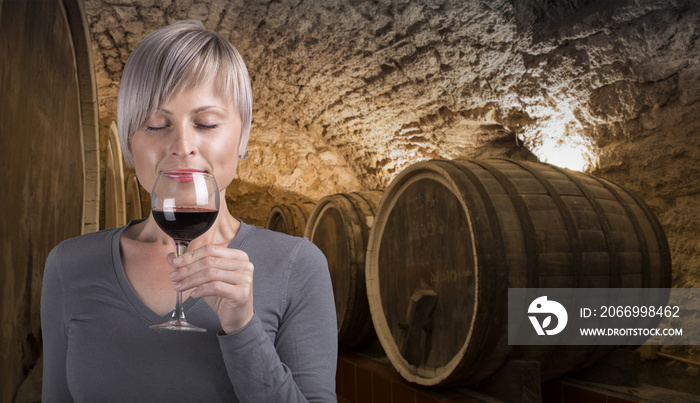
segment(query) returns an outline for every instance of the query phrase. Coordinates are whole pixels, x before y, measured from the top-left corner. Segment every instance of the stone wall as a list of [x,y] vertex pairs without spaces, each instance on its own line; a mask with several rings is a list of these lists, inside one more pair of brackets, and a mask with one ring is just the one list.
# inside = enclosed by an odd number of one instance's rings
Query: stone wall
[[[433,158],[473,158],[491,156],[530,158],[587,171],[613,180],[639,194],[661,218],[673,249],[676,286],[700,286],[698,251],[700,185],[698,179],[700,112],[700,4],[693,0],[608,1],[604,0],[387,1],[299,0],[252,1],[86,0],[85,5],[93,37],[101,118],[114,119],[119,78],[126,59],[143,36],[160,25],[184,18],[195,18],[228,37],[239,48],[251,71],[255,100],[250,156],[239,168],[240,186],[230,190],[230,200],[240,203],[246,219],[262,224],[271,204],[294,198],[314,201],[329,193],[386,187],[391,178],[412,162]],[[249,210],[242,194],[256,194],[258,210]]]
[[[119,78],[127,57],[144,35],[165,23],[193,17],[228,37],[239,49],[251,72],[255,101],[249,158],[240,165],[237,180],[227,197],[235,213],[251,223],[263,224],[271,205],[287,201],[314,201],[330,193],[385,188],[394,176],[411,163],[432,158],[477,158],[495,156],[538,160],[585,171],[614,181],[640,195],[659,217],[672,249],[675,287],[700,287],[700,53],[700,3],[695,0],[422,0],[259,0],[85,0],[95,55],[101,119],[115,119]],[[697,351],[684,353],[697,360]]]

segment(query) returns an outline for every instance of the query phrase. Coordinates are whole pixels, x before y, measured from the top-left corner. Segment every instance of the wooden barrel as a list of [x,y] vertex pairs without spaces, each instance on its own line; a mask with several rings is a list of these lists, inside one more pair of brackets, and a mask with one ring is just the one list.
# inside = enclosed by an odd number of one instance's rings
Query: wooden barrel
[[106,157],[104,170],[105,174],[104,195],[104,204],[105,228],[114,228],[122,226],[126,224],[126,215],[125,184],[122,152],[118,137],[118,132],[116,123],[113,120],[109,128]]
[[368,192],[330,195],[321,199],[310,214],[305,235],[322,250],[328,261],[333,287],[338,324],[338,343],[342,346],[356,346],[375,338],[367,300],[365,276],[365,258],[366,248],[376,209],[381,199],[381,192],[372,191]]
[[141,188],[135,173],[129,173],[125,181],[125,198],[126,222],[137,219],[143,218],[143,212],[141,200]]
[[670,287],[671,275],[670,252],[661,226],[642,201],[621,187],[606,180],[548,165],[504,160],[476,161],[427,161],[410,166],[396,177],[384,193],[370,236],[367,255],[367,290],[374,327],[388,358],[405,379],[423,385],[473,384],[491,375],[511,359],[540,361],[543,381],[592,364],[615,346],[508,346],[507,341],[507,288],[581,288]]
[[308,215],[315,205],[312,203],[292,203],[273,206],[268,215],[265,227],[276,231],[296,236],[304,236]]
[[0,125],[0,159],[3,163],[0,236],[4,252],[0,257],[0,290],[2,335],[0,345],[0,402],[29,401],[34,380],[41,379],[41,340],[40,303],[44,265],[49,252],[62,240],[99,229],[100,205],[100,153],[98,127],[98,107],[91,36],[82,0],[20,1],[0,1]]

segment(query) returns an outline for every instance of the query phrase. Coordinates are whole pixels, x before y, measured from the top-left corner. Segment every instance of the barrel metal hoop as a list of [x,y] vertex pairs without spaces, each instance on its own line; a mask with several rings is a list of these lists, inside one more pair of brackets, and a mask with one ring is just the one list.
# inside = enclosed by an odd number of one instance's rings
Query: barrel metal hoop
[[303,216],[303,212],[300,207],[296,204],[292,204],[287,206],[289,213],[290,218],[295,234],[297,233],[300,228],[303,232],[304,222],[300,222],[299,218]]
[[[490,232],[489,236],[492,240],[494,249],[492,254],[496,257],[498,268],[506,268],[506,259],[503,253],[505,249],[505,243],[498,216],[497,210],[486,188],[476,174],[469,169],[462,163],[452,163],[469,181],[471,185],[475,187],[485,210],[487,214]],[[506,270],[490,270],[487,272],[495,272],[496,280],[496,284],[509,284]],[[465,203],[472,211],[476,211],[475,204],[467,194],[462,194]],[[463,162],[478,165],[475,161],[468,160]]]
[[[647,242],[642,228],[634,213],[627,203],[615,188],[623,189],[617,185],[613,186],[609,181],[598,178],[593,178],[597,181],[609,191],[618,201],[625,211],[632,225],[639,244],[640,253],[642,254],[641,264],[642,268],[642,282],[641,287],[645,288],[649,287],[650,275],[651,275],[649,262],[650,256]],[[630,195],[629,191],[624,193]],[[637,198],[633,197],[636,202]]]
[[[577,229],[573,213],[561,195],[553,185],[543,174],[524,163],[513,161],[512,162],[531,174],[542,184],[554,202],[562,216],[568,234],[570,249],[573,256],[573,269],[574,283],[577,288],[582,286],[583,270],[583,260],[582,243],[579,232]],[[571,354],[579,354],[586,357],[595,355],[596,346],[582,346],[577,352]],[[545,362],[550,362],[555,361],[561,357],[562,352],[553,349]],[[546,164],[542,164],[543,167],[554,168],[554,170],[561,173],[566,177],[571,180],[571,175],[567,172],[552,165]]]
[[583,185],[580,179],[574,175],[567,174],[564,170],[558,167],[552,166],[552,167],[568,176],[570,180],[574,183],[590,203],[597,216],[605,237],[606,247],[610,264],[610,288],[619,288],[621,283],[620,274],[620,264],[616,248],[612,239],[612,227],[608,215],[605,213],[603,208],[587,187]]
[[[365,210],[357,207],[361,202],[352,194],[337,193],[332,195],[326,196],[319,201],[310,215],[307,227],[307,236],[313,242],[320,219],[329,208],[345,214],[340,214],[344,231],[348,241],[346,246],[349,250],[350,265],[347,269],[349,283],[347,287],[348,297],[345,301],[348,308],[339,323],[338,336],[338,343],[352,347],[367,340],[373,331],[371,320],[363,320],[363,318],[370,319],[370,315],[365,286],[365,280],[366,251],[368,238],[367,230],[364,219],[359,214]],[[330,271],[332,262],[329,262]]]
[[[520,222],[523,234],[527,258],[527,284],[529,288],[538,288],[540,284],[539,261],[539,247],[535,230],[535,226],[529,210],[522,197],[519,193],[510,179],[503,173],[492,165],[483,161],[474,162],[486,170],[495,177],[504,189],[512,201]],[[511,162],[511,160],[506,161]]]
[[[663,283],[656,285],[655,283],[652,287],[667,288],[671,287],[671,263],[672,259],[666,236],[662,226],[655,214],[652,213],[647,205],[638,195],[623,188],[618,185],[619,188],[627,193],[631,198],[635,200],[637,204],[647,217],[659,244],[659,251],[662,264],[666,263],[666,269],[664,274]],[[614,183],[608,180],[607,179],[606,182]],[[649,253],[647,249],[647,254]]]
[[[454,167],[465,177],[459,182],[467,182],[475,188],[482,205],[487,217],[489,233],[483,233],[475,216],[475,234],[482,236],[488,236],[492,243],[490,249],[485,253],[494,256],[496,267],[490,267],[486,270],[481,271],[479,276],[480,282],[479,291],[494,292],[496,296],[507,292],[509,283],[504,235],[500,224],[498,211],[488,190],[480,178],[464,164],[471,164],[482,169],[478,162],[473,160],[465,160],[448,163]],[[502,357],[492,355],[488,358],[486,354],[492,354],[499,342],[501,342],[499,335],[507,332],[507,323],[491,322],[489,326],[485,326],[483,340],[487,341],[481,348],[470,351],[470,360],[466,360],[455,369],[455,373],[463,373],[470,377],[474,376],[483,369],[473,363],[491,359],[498,360]],[[477,314],[489,318],[504,310],[507,310],[507,300],[497,299],[486,304],[478,304],[481,308]],[[468,194],[463,190],[467,188],[466,184],[458,187],[466,205],[475,215],[478,210],[476,206],[477,202],[473,200],[477,195]],[[520,348],[515,346],[501,351],[504,358],[514,349]],[[480,248],[473,252],[478,253]]]
[[[349,214],[341,214],[343,221],[349,240],[356,239],[351,235],[357,234],[356,230],[360,232],[363,245],[358,245],[353,242],[348,242],[348,246],[350,250],[350,257],[352,261],[360,261],[364,263],[366,257],[367,237],[367,232],[363,221],[359,215],[352,197],[347,194],[339,193],[332,196],[332,204],[342,212],[343,204]],[[364,270],[361,278],[355,279],[358,281],[364,281]],[[353,270],[353,277],[360,274]]]
[[[573,274],[577,288],[582,284],[582,251],[580,235],[576,227],[574,218],[569,207],[552,183],[539,172],[523,163],[516,161],[511,162],[520,167],[535,177],[545,188],[557,207],[564,220],[564,224],[568,233],[570,249],[573,256]],[[565,172],[565,176],[570,177]],[[542,165],[549,167],[551,165]]]
[[[281,215],[280,215],[282,220],[284,220],[288,228],[288,231],[292,232],[296,232],[297,226],[296,217],[292,209],[289,205],[280,206]],[[287,221],[284,219],[289,219]]]
[[371,215],[373,218],[376,214],[378,205],[366,194],[362,192],[352,192],[346,195],[346,196],[358,212],[361,211],[365,217],[360,217],[360,225],[362,229],[362,236],[365,247],[368,245],[370,227],[367,223],[367,216]]

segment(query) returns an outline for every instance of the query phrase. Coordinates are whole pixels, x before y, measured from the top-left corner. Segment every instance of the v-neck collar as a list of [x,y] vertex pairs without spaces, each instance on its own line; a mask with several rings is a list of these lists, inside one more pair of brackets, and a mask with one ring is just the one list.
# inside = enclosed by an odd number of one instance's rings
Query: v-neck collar
[[[120,239],[122,234],[125,229],[144,220],[145,219],[131,220],[128,224],[114,231],[112,242],[112,262],[115,274],[120,287],[126,299],[131,306],[144,321],[149,325],[158,324],[170,319],[172,314],[171,312],[161,316],[149,308],[138,295],[129,281],[124,270],[120,252]],[[238,220],[241,224],[239,230],[227,247],[231,248],[240,249],[244,243],[252,227]],[[183,303],[183,308],[186,315],[200,304],[205,303],[202,298],[195,298],[189,297]],[[173,305],[175,301],[175,294],[173,294]]]

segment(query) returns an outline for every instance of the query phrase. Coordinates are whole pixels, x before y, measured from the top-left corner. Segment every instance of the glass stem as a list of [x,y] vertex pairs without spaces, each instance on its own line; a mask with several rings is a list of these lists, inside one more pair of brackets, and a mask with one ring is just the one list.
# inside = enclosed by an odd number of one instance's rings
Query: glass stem
[[[185,316],[183,307],[182,292],[177,292],[175,308],[172,315],[172,320],[176,320],[185,321]],[[176,246],[176,258],[186,253],[189,242],[180,240],[175,240]]]

